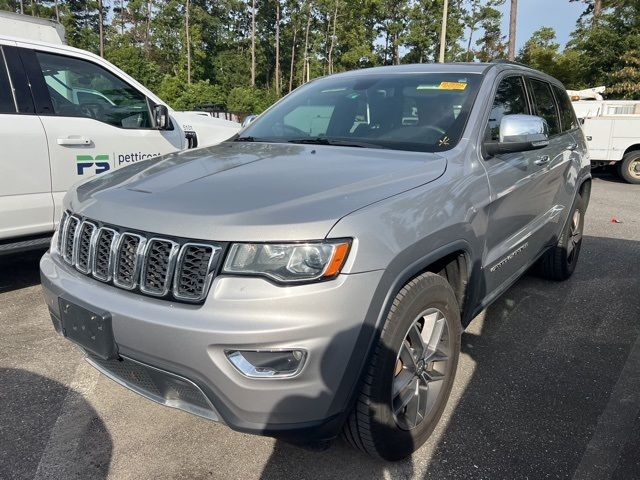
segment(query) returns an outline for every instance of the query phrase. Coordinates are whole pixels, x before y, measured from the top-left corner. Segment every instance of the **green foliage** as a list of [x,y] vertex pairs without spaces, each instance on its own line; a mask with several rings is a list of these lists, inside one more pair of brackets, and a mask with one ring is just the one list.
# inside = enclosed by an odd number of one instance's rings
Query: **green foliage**
[[[234,111],[259,113],[275,101],[277,62],[282,95],[300,85],[310,78],[330,73],[386,64],[432,62],[438,58],[443,0],[256,0],[256,88],[251,88],[251,0],[189,0],[189,29],[186,24],[187,0],[103,0],[105,57],[155,92],[175,108],[189,109],[202,104],[221,104]],[[571,0],[582,2],[585,8],[567,47],[561,51],[552,29],[544,27],[535,32],[520,51],[519,60],[558,78],[569,87],[608,85],[610,94],[626,98],[640,98],[640,2],[636,0],[602,0],[600,13],[594,18],[595,0]],[[506,57],[506,39],[501,29],[504,0],[449,0],[445,61],[488,61]],[[25,13],[48,18],[56,18],[56,5],[70,45],[99,53],[99,0],[24,0]],[[0,0],[0,9],[19,11],[20,0]],[[189,41],[190,62],[187,62],[187,37]],[[277,26],[280,42],[276,45]]]

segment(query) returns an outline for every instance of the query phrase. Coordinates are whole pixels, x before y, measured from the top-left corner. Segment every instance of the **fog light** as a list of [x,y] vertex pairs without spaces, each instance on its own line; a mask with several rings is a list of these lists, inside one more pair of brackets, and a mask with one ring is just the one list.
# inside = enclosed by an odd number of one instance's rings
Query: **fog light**
[[262,350],[256,351],[244,350],[240,351],[236,350],[226,351],[228,359],[244,376],[252,378],[273,378],[292,377],[299,373],[303,366],[306,358],[306,352],[303,350]]

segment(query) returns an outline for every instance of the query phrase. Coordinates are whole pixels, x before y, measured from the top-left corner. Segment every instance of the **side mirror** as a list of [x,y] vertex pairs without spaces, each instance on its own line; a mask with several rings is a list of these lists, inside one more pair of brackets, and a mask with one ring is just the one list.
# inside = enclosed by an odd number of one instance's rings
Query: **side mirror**
[[168,130],[170,127],[170,121],[168,109],[166,105],[157,104],[159,105],[154,105],[153,110],[154,124],[156,129],[161,130]]
[[537,116],[520,114],[505,115],[500,123],[499,141],[495,141],[485,142],[485,147],[487,154],[492,155],[528,151],[543,148],[549,145],[549,130],[547,122],[542,118]]
[[254,121],[258,116],[259,115],[251,114],[246,117],[245,118],[241,124],[241,127],[244,128],[246,127]]

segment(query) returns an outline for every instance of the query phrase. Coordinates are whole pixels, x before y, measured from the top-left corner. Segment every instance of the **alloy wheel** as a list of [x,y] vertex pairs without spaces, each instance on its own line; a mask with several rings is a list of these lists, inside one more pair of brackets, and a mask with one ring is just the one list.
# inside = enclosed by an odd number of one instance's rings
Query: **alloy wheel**
[[392,385],[391,405],[395,422],[401,429],[410,430],[418,426],[429,414],[436,404],[444,385],[445,380],[450,373],[448,368],[451,350],[448,324],[445,316],[438,308],[430,308],[419,315],[413,322],[406,334],[396,360]]

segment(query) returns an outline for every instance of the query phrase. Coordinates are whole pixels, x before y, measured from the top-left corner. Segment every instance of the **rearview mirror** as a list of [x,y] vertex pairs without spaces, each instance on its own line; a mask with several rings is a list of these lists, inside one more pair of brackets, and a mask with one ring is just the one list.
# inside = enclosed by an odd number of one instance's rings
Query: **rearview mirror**
[[154,124],[156,129],[161,130],[169,130],[170,126],[169,114],[167,106],[159,104],[158,105],[154,105],[153,110]]
[[244,128],[253,122],[258,116],[259,115],[251,114],[246,117],[245,118],[241,124],[241,127]]
[[485,142],[485,150],[490,155],[521,152],[543,148],[549,145],[549,129],[546,120],[538,116],[519,114],[505,115],[500,122],[499,141],[495,141]]

